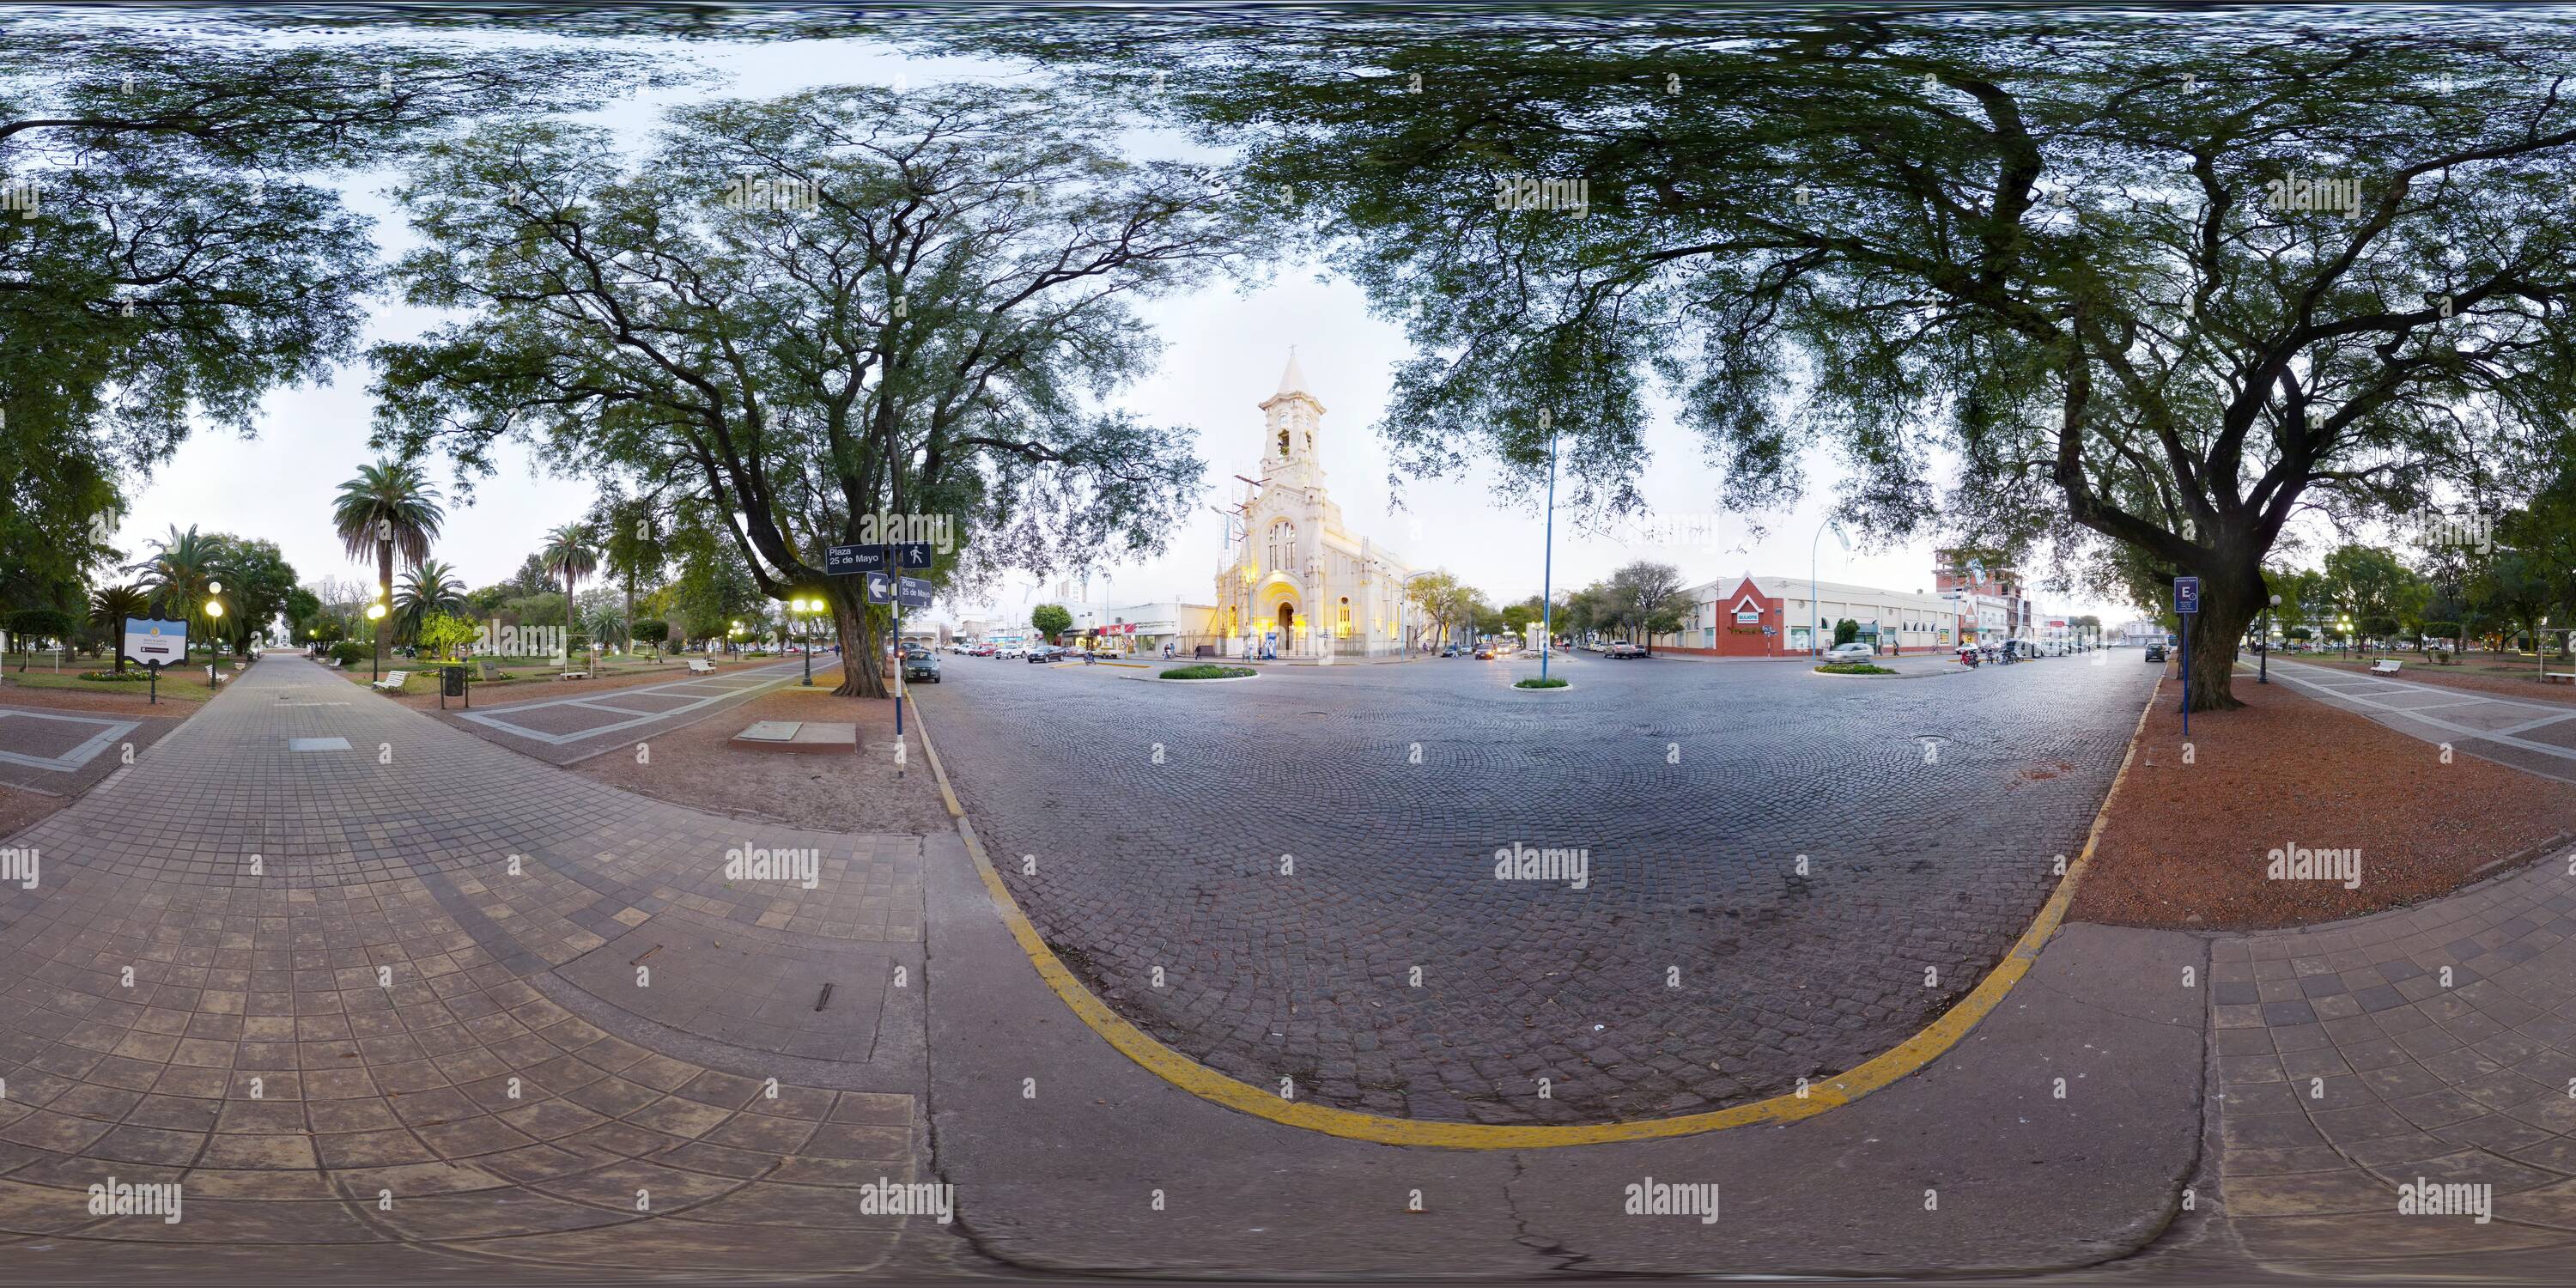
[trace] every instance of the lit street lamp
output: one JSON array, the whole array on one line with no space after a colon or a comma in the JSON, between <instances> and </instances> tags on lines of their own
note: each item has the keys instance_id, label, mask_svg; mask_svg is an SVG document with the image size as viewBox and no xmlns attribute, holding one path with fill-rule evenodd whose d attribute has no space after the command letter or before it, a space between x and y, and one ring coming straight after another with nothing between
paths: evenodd
<instances>
[{"instance_id":1,"label":"lit street lamp","mask_svg":"<svg viewBox=\"0 0 2576 1288\"><path fill-rule=\"evenodd\" d=\"M377 600L368 606L366 615L371 624L371 644L375 642L373 636L381 630L381 623L388 611L383 597L384 593L380 588ZM371 652L371 681L381 679L381 648L373 648Z\"/></svg>"},{"instance_id":2,"label":"lit street lamp","mask_svg":"<svg viewBox=\"0 0 2576 1288\"><path fill-rule=\"evenodd\" d=\"M825 604L821 597L809 598L799 596L791 600L789 607L798 620L798 635L803 642L801 648L804 659L803 687L812 687L811 669L812 637L811 624L812 616L823 611Z\"/></svg>"}]
</instances>

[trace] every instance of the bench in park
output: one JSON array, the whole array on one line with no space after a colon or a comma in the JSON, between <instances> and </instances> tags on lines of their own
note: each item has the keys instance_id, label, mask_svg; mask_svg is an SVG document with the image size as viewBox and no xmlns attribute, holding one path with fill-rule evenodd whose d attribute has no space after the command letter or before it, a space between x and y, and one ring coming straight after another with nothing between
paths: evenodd
<instances>
[{"instance_id":1,"label":"bench in park","mask_svg":"<svg viewBox=\"0 0 2576 1288\"><path fill-rule=\"evenodd\" d=\"M380 679L371 683L372 688L389 692L398 692L402 690L407 680L408 672L404 670L390 670Z\"/></svg>"},{"instance_id":2,"label":"bench in park","mask_svg":"<svg viewBox=\"0 0 2576 1288\"><path fill-rule=\"evenodd\" d=\"M585 669L568 669L559 673L558 679L563 680L586 679L590 678L591 672Z\"/></svg>"},{"instance_id":3,"label":"bench in park","mask_svg":"<svg viewBox=\"0 0 2576 1288\"><path fill-rule=\"evenodd\" d=\"M705 659L691 659L688 664L688 668L692 673L705 674L714 674L717 669L713 661Z\"/></svg>"},{"instance_id":4,"label":"bench in park","mask_svg":"<svg viewBox=\"0 0 2576 1288\"><path fill-rule=\"evenodd\" d=\"M2553 683L2567 683L2576 686L2576 672L2543 672L2544 682Z\"/></svg>"},{"instance_id":5,"label":"bench in park","mask_svg":"<svg viewBox=\"0 0 2576 1288\"><path fill-rule=\"evenodd\" d=\"M2393 675L2398 674L2402 664L2400 660L2394 659L2382 659L2369 668L2368 673L2378 675Z\"/></svg>"}]
</instances>

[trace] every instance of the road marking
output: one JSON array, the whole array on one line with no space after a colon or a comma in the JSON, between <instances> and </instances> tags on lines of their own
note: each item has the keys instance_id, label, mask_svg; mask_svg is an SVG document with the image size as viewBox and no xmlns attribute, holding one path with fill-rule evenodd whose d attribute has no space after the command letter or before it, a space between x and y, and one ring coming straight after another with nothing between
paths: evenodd
<instances>
[{"instance_id":1,"label":"road marking","mask_svg":"<svg viewBox=\"0 0 2576 1288\"><path fill-rule=\"evenodd\" d=\"M1919 1071L1957 1044L2003 1001L2060 926L2106 826L2110 807L2131 768L2140 733L2161 689L2161 676L2139 713L2127 751L2075 861L2011 950L1965 998L1908 1039L1844 1074L1810 1085L1806 1095L1785 1094L1720 1110L1657 1119L1601 1124L1515 1126L1411 1120L1283 1099L1217 1072L1146 1034L1106 1005L1071 972L1029 921L986 854L947 776L915 702L912 717L944 799L996 909L1040 976L1080 1020L1119 1051L1167 1082L1198 1097L1272 1122L1345 1138L1384 1144L1482 1150L1560 1147L1673 1138L1766 1123L1791 1123L1848 1104Z\"/></svg>"},{"instance_id":2,"label":"road marking","mask_svg":"<svg viewBox=\"0 0 2576 1288\"><path fill-rule=\"evenodd\" d=\"M2454 723L2437 717L2415 715L2408 709L2374 701L2368 697L2343 693L2330 686L2285 673L2285 680L2336 698L2342 698L2386 715L2432 726L2455 734L2463 741L2483 740L2534 752L2563 760L2576 761L2576 749L2515 737L2510 730L2486 730ZM2487 697L2482 702L2528 710L2551 709L2534 703ZM2398 732L2429 742L2438 741L2399 727ZM2415 685L2411 691L2439 692L2427 686Z\"/></svg>"},{"instance_id":3,"label":"road marking","mask_svg":"<svg viewBox=\"0 0 2576 1288\"><path fill-rule=\"evenodd\" d=\"M139 727L139 722L110 720L15 708L0 708L0 719L15 718L45 720L102 727L99 732L71 749L51 757L41 757L24 753L0 751L0 763L16 764L54 772L74 772L82 768L117 739Z\"/></svg>"},{"instance_id":4,"label":"road marking","mask_svg":"<svg viewBox=\"0 0 2576 1288\"><path fill-rule=\"evenodd\" d=\"M638 726L689 714L730 698L793 682L797 677L799 665L782 663L734 673L731 678L756 682L727 684L715 681L715 692L702 692L711 681L693 678L611 692L637 695L683 691L697 696L691 701L667 711L655 713L635 713L623 708L602 705L601 699L610 695L579 695L511 704L482 712L459 712L459 718L532 741L558 746L610 735ZM556 735L517 724L506 717L516 713L565 706L630 715L630 719ZM760 679L776 672L776 678Z\"/></svg>"}]
</instances>

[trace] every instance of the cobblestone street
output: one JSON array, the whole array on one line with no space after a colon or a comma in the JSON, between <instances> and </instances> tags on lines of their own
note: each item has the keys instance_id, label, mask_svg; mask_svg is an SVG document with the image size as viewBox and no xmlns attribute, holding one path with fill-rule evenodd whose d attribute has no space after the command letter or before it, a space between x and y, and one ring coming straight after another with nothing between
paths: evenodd
<instances>
[{"instance_id":1,"label":"cobblestone street","mask_svg":"<svg viewBox=\"0 0 2576 1288\"><path fill-rule=\"evenodd\" d=\"M2157 669L2119 652L1968 672L1867 680L1815 676L1802 663L1568 660L1569 691L1538 695L1508 687L1533 661L1276 668L1249 682L1209 686L1142 681L1151 671L956 658L949 683L915 692L969 810L1034 923L1103 997L1153 1034L1235 1078L1339 1106L1428 1120L1566 1123L1655 1117L1755 1099L1868 1059L1942 1011L2000 958L2053 885L2055 856L2079 850ZM1579 851L1581 873L1557 861L1546 879L1496 879L1496 850Z\"/></svg>"}]
</instances>

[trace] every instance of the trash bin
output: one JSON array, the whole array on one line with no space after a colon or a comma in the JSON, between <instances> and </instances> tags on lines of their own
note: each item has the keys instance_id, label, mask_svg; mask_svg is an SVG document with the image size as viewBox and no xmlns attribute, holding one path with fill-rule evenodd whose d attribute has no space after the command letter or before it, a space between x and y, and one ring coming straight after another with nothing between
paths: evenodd
<instances>
[{"instance_id":1,"label":"trash bin","mask_svg":"<svg viewBox=\"0 0 2576 1288\"><path fill-rule=\"evenodd\" d=\"M449 666L441 668L442 697L463 697L466 692L466 672L463 666Z\"/></svg>"}]
</instances>

